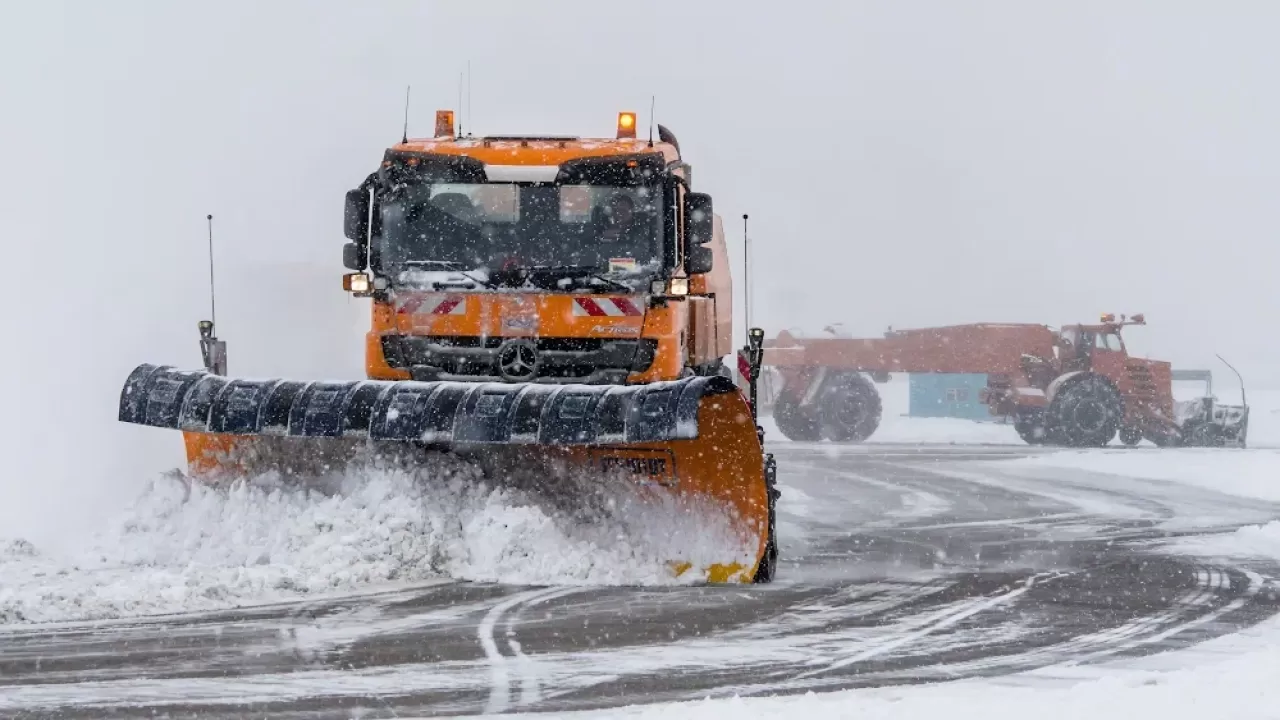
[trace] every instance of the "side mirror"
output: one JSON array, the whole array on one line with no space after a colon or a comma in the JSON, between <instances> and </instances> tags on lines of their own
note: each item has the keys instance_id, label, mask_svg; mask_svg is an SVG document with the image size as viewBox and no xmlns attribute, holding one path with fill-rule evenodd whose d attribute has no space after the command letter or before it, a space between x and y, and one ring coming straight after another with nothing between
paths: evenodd
<instances>
[{"instance_id":1,"label":"side mirror","mask_svg":"<svg viewBox=\"0 0 1280 720\"><path fill-rule=\"evenodd\" d=\"M712 240L714 229L714 214L711 196L707 194L690 192L685 197L686 238L690 253L695 246L704 245Z\"/></svg>"},{"instance_id":2,"label":"side mirror","mask_svg":"<svg viewBox=\"0 0 1280 720\"><path fill-rule=\"evenodd\" d=\"M343 266L351 270L360 271L364 270L367 265L367 259L366 245L354 243L346 243L343 247Z\"/></svg>"},{"instance_id":3,"label":"side mirror","mask_svg":"<svg viewBox=\"0 0 1280 720\"><path fill-rule=\"evenodd\" d=\"M346 192L344 219L344 234L346 238L362 245L366 242L368 235L368 221L370 201L368 191L363 189L356 189Z\"/></svg>"},{"instance_id":4,"label":"side mirror","mask_svg":"<svg viewBox=\"0 0 1280 720\"><path fill-rule=\"evenodd\" d=\"M687 250L685 260L685 269L687 273L691 275L707 273L713 269L713 253L711 248L701 245L690 245Z\"/></svg>"}]
</instances>

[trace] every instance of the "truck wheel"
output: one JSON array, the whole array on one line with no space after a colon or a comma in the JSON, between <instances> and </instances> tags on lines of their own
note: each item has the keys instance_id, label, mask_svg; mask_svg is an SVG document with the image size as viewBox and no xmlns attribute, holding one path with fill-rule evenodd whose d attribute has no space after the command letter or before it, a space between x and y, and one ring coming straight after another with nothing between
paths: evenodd
<instances>
[{"instance_id":1,"label":"truck wheel","mask_svg":"<svg viewBox=\"0 0 1280 720\"><path fill-rule=\"evenodd\" d=\"M780 432L790 440L801 442L815 442L821 440L821 427L817 421L801 409L793 398L786 396L780 396L775 402L773 410L774 421Z\"/></svg>"},{"instance_id":2,"label":"truck wheel","mask_svg":"<svg viewBox=\"0 0 1280 720\"><path fill-rule=\"evenodd\" d=\"M1129 447L1137 446L1143 438L1142 429L1132 426L1125 425L1120 427L1119 432L1119 437L1122 443Z\"/></svg>"},{"instance_id":3,"label":"truck wheel","mask_svg":"<svg viewBox=\"0 0 1280 720\"><path fill-rule=\"evenodd\" d=\"M768 495L768 537L764 554L751 582L759 584L772 582L776 575L777 569L778 549L776 527L776 502L781 494L776 485L776 463L772 454L767 454L766 459L765 482Z\"/></svg>"},{"instance_id":4,"label":"truck wheel","mask_svg":"<svg viewBox=\"0 0 1280 720\"><path fill-rule=\"evenodd\" d=\"M1039 411L1019 413L1015 418L1014 427L1020 438L1030 445L1044 445L1048 440L1048 434L1044 424L1044 411Z\"/></svg>"},{"instance_id":5,"label":"truck wheel","mask_svg":"<svg viewBox=\"0 0 1280 720\"><path fill-rule=\"evenodd\" d=\"M874 385L859 373L848 373L831 378L824 388L818 403L821 409L821 423L823 436L836 442L862 442L871 436L878 427L882 414L882 401Z\"/></svg>"},{"instance_id":6,"label":"truck wheel","mask_svg":"<svg viewBox=\"0 0 1280 720\"><path fill-rule=\"evenodd\" d=\"M1101 447L1110 442L1118 432L1121 418L1121 398L1118 392L1106 379L1094 374L1085 374L1069 380L1058 390L1049 406L1046 415L1050 438L1057 444L1075 447Z\"/></svg>"}]
</instances>

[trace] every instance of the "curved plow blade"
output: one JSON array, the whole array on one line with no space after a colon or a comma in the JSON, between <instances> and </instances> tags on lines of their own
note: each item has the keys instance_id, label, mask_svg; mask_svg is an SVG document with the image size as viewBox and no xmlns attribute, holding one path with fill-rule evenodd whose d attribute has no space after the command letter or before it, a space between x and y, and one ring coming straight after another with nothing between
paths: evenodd
<instances>
[{"instance_id":1,"label":"curved plow blade","mask_svg":"<svg viewBox=\"0 0 1280 720\"><path fill-rule=\"evenodd\" d=\"M601 483L620 483L672 499L729 527L743 549L735 557L700 570L712 582L751 581L766 551L771 515L762 448L745 398L730 380L717 376L632 386L390 381L315 382L232 379L204 372L144 364L133 370L122 391L118 418L124 422L183 431L190 473L213 480L221 476L249 476L271 471L294 474L340 471L361 457L413 458L428 450L444 450L479 463L499 483L533 477L535 485L552 486L569 477ZM689 568L686 560L672 560L677 575Z\"/></svg>"}]
</instances>

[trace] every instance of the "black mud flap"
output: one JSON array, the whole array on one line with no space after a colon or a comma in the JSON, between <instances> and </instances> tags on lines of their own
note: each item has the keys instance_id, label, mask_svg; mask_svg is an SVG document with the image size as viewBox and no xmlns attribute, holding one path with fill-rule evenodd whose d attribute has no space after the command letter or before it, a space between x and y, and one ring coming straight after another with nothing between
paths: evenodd
<instances>
[{"instance_id":1,"label":"black mud flap","mask_svg":"<svg viewBox=\"0 0 1280 720\"><path fill-rule=\"evenodd\" d=\"M427 446L449 447L491 444L586 446L691 440L698 438L698 410L702 397L738 391L733 381L717 375L632 386L612 386L355 380L340 382L231 379L205 372L142 364L131 373L120 395L119 421L182 431L253 436L360 438L417 442Z\"/></svg>"}]
</instances>

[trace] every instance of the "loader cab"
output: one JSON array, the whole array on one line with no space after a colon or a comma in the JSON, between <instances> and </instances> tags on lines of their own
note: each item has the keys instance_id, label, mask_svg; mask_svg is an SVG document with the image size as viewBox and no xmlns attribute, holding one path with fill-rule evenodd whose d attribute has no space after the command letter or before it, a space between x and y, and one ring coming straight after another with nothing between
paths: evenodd
<instances>
[{"instance_id":1,"label":"loader cab","mask_svg":"<svg viewBox=\"0 0 1280 720\"><path fill-rule=\"evenodd\" d=\"M1063 372L1084 371L1093 369L1095 361L1100 359L1127 355L1119 327L1110 325L1091 326L1083 325L1066 326L1059 334L1058 343L1058 356Z\"/></svg>"}]
</instances>

